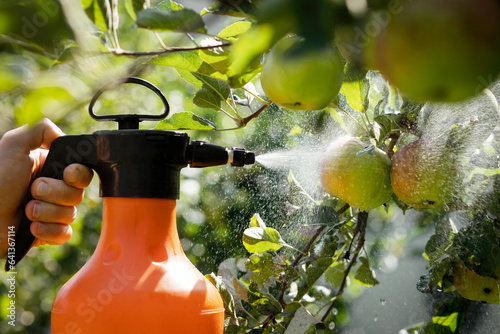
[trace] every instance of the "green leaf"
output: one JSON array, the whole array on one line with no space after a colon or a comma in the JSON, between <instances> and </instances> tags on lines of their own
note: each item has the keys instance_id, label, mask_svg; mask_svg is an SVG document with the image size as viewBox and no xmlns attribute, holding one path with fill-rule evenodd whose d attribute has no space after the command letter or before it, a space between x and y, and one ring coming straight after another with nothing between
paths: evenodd
<instances>
[{"instance_id":1,"label":"green leaf","mask_svg":"<svg viewBox=\"0 0 500 334\"><path fill-rule=\"evenodd\" d=\"M276 251L284 246L288 246L282 238L278 231L272 228L250 227L245 230L243 234L243 243L248 252L253 253L261 253L269 251Z\"/></svg>"},{"instance_id":2,"label":"green leaf","mask_svg":"<svg viewBox=\"0 0 500 334\"><path fill-rule=\"evenodd\" d=\"M195 32L204 33L206 32L205 24L199 15L191 9L182 9L167 11L156 8L154 9L145 9L138 12L137 15L136 23L138 27L159 31Z\"/></svg>"},{"instance_id":3,"label":"green leaf","mask_svg":"<svg viewBox=\"0 0 500 334\"><path fill-rule=\"evenodd\" d=\"M229 75L228 82L229 86L233 88L240 88L244 86L254 78L257 74L261 72L262 65L259 59L254 59L246 68L244 72L238 73L233 73L230 65L228 72L228 77Z\"/></svg>"},{"instance_id":4,"label":"green leaf","mask_svg":"<svg viewBox=\"0 0 500 334\"><path fill-rule=\"evenodd\" d=\"M163 11L169 12L176 11L184 9L183 5L180 4L171 0L164 0L166 1L162 1L156 5L156 8Z\"/></svg>"},{"instance_id":5,"label":"green leaf","mask_svg":"<svg viewBox=\"0 0 500 334\"><path fill-rule=\"evenodd\" d=\"M134 21L135 21L137 17L137 13L141 10L146 9L147 4L149 4L149 0L125 0L125 7L128 13Z\"/></svg>"},{"instance_id":6,"label":"green leaf","mask_svg":"<svg viewBox=\"0 0 500 334\"><path fill-rule=\"evenodd\" d=\"M491 177L500 174L500 168L495 169L481 168L477 167L472 170L468 177L469 181L477 174L483 175L486 177Z\"/></svg>"},{"instance_id":7,"label":"green leaf","mask_svg":"<svg viewBox=\"0 0 500 334\"><path fill-rule=\"evenodd\" d=\"M358 69L352 65L348 64L346 66L344 80L343 84L341 88L340 93L344 95L347 101L351 108L359 112L365 112L367 108L368 87L367 83L366 76L367 71Z\"/></svg>"},{"instance_id":8,"label":"green leaf","mask_svg":"<svg viewBox=\"0 0 500 334\"><path fill-rule=\"evenodd\" d=\"M256 213L251 219L249 225L249 227L255 227L266 228L265 222L262 219L258 213Z\"/></svg>"},{"instance_id":9,"label":"green leaf","mask_svg":"<svg viewBox=\"0 0 500 334\"><path fill-rule=\"evenodd\" d=\"M191 51L186 51L169 53L158 56L153 58L146 63L148 64L161 65L174 67L174 68L191 72L207 76L224 81L227 81L228 79L227 75L219 72L212 66L204 61L196 50Z\"/></svg>"},{"instance_id":10,"label":"green leaf","mask_svg":"<svg viewBox=\"0 0 500 334\"><path fill-rule=\"evenodd\" d=\"M222 105L229 96L230 90L227 84L223 81L219 81L211 85L202 87L195 95L193 99L194 104L201 108L207 108L219 111L222 109Z\"/></svg>"},{"instance_id":11,"label":"green leaf","mask_svg":"<svg viewBox=\"0 0 500 334\"><path fill-rule=\"evenodd\" d=\"M109 16L110 18L111 5L109 0L93 0L89 1L82 2L82 3L89 18L98 28L105 32L110 28L110 23Z\"/></svg>"},{"instance_id":12,"label":"green leaf","mask_svg":"<svg viewBox=\"0 0 500 334\"><path fill-rule=\"evenodd\" d=\"M284 267L277 264L271 253L266 252L260 253L252 254L249 258L245 263L245 265L252 274L248 277L252 283L256 283L260 286L267 283L268 284L271 282L276 281L284 270Z\"/></svg>"},{"instance_id":13,"label":"green leaf","mask_svg":"<svg viewBox=\"0 0 500 334\"><path fill-rule=\"evenodd\" d=\"M224 49L216 47L212 49L205 49L199 50L199 54L200 58L211 66L219 72L223 74L226 74L230 65L229 53L228 49Z\"/></svg>"},{"instance_id":14,"label":"green leaf","mask_svg":"<svg viewBox=\"0 0 500 334\"><path fill-rule=\"evenodd\" d=\"M454 263L452 259L448 257L440 261L435 264L432 270L429 283L429 291L433 291L434 287L438 285L442 280L446 273L452 268Z\"/></svg>"},{"instance_id":15,"label":"green leaf","mask_svg":"<svg viewBox=\"0 0 500 334\"><path fill-rule=\"evenodd\" d=\"M332 265L337 247L337 237L329 233L324 235L315 247L315 253L317 253L317 257L310 257L304 273L302 274L303 278L299 283L298 288L297 295L293 300L298 301L313 287L316 282L328 269Z\"/></svg>"},{"instance_id":16,"label":"green leaf","mask_svg":"<svg viewBox=\"0 0 500 334\"><path fill-rule=\"evenodd\" d=\"M307 311L306 307L301 306L295 313L286 330L283 334L301 334L306 333L309 328L314 325L321 322L321 321L317 319Z\"/></svg>"},{"instance_id":17,"label":"green leaf","mask_svg":"<svg viewBox=\"0 0 500 334\"><path fill-rule=\"evenodd\" d=\"M52 87L48 86L34 89L28 92L25 96L24 103L18 108L16 108L15 114L16 124L34 124L44 117L46 117L56 121L63 117L71 104L77 103L76 99L66 90L60 87Z\"/></svg>"},{"instance_id":18,"label":"green leaf","mask_svg":"<svg viewBox=\"0 0 500 334\"><path fill-rule=\"evenodd\" d=\"M232 63L229 69L228 74L231 76L236 76L249 71L248 67L255 67L255 61L271 48L271 46L282 36L278 36L273 26L269 24L260 24L251 27L251 28L240 36L237 42L234 43L231 48L231 57Z\"/></svg>"},{"instance_id":19,"label":"green leaf","mask_svg":"<svg viewBox=\"0 0 500 334\"><path fill-rule=\"evenodd\" d=\"M316 202L306 191L300 184L294 176L291 169L288 176L289 188L289 192L291 199L292 203L299 206L314 204L316 204Z\"/></svg>"},{"instance_id":20,"label":"green leaf","mask_svg":"<svg viewBox=\"0 0 500 334\"><path fill-rule=\"evenodd\" d=\"M220 294L224 303L225 312L226 316L229 316L234 319L237 319L233 297L229 291L221 278L213 273L204 276L216 287Z\"/></svg>"},{"instance_id":21,"label":"green leaf","mask_svg":"<svg viewBox=\"0 0 500 334\"><path fill-rule=\"evenodd\" d=\"M161 130L214 130L216 129L215 125L211 122L190 112L179 112L172 115L172 116L165 120L160 121L155 128Z\"/></svg>"},{"instance_id":22,"label":"green leaf","mask_svg":"<svg viewBox=\"0 0 500 334\"><path fill-rule=\"evenodd\" d=\"M428 256L429 261L429 265L433 266L434 265L444 256L445 256L448 249L452 244L452 243L453 242L449 241L442 244L433 252L429 254L427 254Z\"/></svg>"},{"instance_id":23,"label":"green leaf","mask_svg":"<svg viewBox=\"0 0 500 334\"><path fill-rule=\"evenodd\" d=\"M239 21L230 25L222 30L221 31L217 36L223 39L230 39L232 40L242 34L246 32L253 25L249 22L247 21Z\"/></svg>"},{"instance_id":24,"label":"green leaf","mask_svg":"<svg viewBox=\"0 0 500 334\"><path fill-rule=\"evenodd\" d=\"M381 142L391 131L401 129L398 123L399 119L399 115L395 114L382 114L384 115L379 115L374 118L374 132L375 138L377 142Z\"/></svg>"},{"instance_id":25,"label":"green leaf","mask_svg":"<svg viewBox=\"0 0 500 334\"><path fill-rule=\"evenodd\" d=\"M334 287L340 287L342 281L344 276L344 272L346 268L345 263L344 261L340 261L333 263L325 272L325 279Z\"/></svg>"},{"instance_id":26,"label":"green leaf","mask_svg":"<svg viewBox=\"0 0 500 334\"><path fill-rule=\"evenodd\" d=\"M435 324L442 326L447 327L454 333L456 332L457 326L458 312L454 312L449 315L443 316L436 316L432 318L432 322Z\"/></svg>"},{"instance_id":27,"label":"green leaf","mask_svg":"<svg viewBox=\"0 0 500 334\"><path fill-rule=\"evenodd\" d=\"M254 15L257 10L255 5L255 1L247 0L242 0L226 1L216 0L215 3L208 7L203 9L201 13L202 16L208 14L215 14L231 16L238 17L249 17L247 18L255 19Z\"/></svg>"},{"instance_id":28,"label":"green leaf","mask_svg":"<svg viewBox=\"0 0 500 334\"><path fill-rule=\"evenodd\" d=\"M374 273L370 268L369 264L369 260L367 258L363 258L361 257L360 259L362 263L360 267L358 269L356 273L354 278L360 283L367 286L371 286L378 285L379 283L376 279Z\"/></svg>"},{"instance_id":29,"label":"green leaf","mask_svg":"<svg viewBox=\"0 0 500 334\"><path fill-rule=\"evenodd\" d=\"M500 266L500 239L497 234L497 229L494 222L488 217L479 217L466 226L458 231L453 240L453 249L468 269L472 270L482 276L486 276L498 279L497 271Z\"/></svg>"},{"instance_id":30,"label":"green leaf","mask_svg":"<svg viewBox=\"0 0 500 334\"><path fill-rule=\"evenodd\" d=\"M272 294L260 291L257 290L257 284L251 282L248 292L248 301L253 308L259 313L263 315L276 314L280 313L284 310L281 305L278 301Z\"/></svg>"}]
</instances>

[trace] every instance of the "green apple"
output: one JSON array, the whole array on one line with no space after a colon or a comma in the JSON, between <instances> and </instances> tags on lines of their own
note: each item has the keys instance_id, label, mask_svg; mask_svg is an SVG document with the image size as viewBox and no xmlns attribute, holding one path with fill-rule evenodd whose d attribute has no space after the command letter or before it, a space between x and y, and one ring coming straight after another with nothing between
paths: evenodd
<instances>
[{"instance_id":1,"label":"green apple","mask_svg":"<svg viewBox=\"0 0 500 334\"><path fill-rule=\"evenodd\" d=\"M416 209L425 209L442 207L452 197L456 190L458 177L454 157L444 144L437 140L425 137L423 137L413 142L404 145L397 149L392 158L391 177L391 181L394 192L400 200Z\"/></svg>"},{"instance_id":2,"label":"green apple","mask_svg":"<svg viewBox=\"0 0 500 334\"><path fill-rule=\"evenodd\" d=\"M468 269L463 262L459 262L454 268L453 275L455 288L460 294L462 296L467 299L495 304L499 304L500 300L500 296L499 289L500 281L492 278L479 275L473 271Z\"/></svg>"},{"instance_id":3,"label":"green apple","mask_svg":"<svg viewBox=\"0 0 500 334\"><path fill-rule=\"evenodd\" d=\"M320 48L312 48L307 45L304 39L294 36L284 38L277 42L266 57L264 61L261 73L261 83L263 90L269 99L278 105L287 109L306 110L319 110L325 108L338 94L343 81L343 63L339 54L333 47L327 46Z\"/></svg>"},{"instance_id":4,"label":"green apple","mask_svg":"<svg viewBox=\"0 0 500 334\"><path fill-rule=\"evenodd\" d=\"M391 187L390 178L390 174L391 162L388 156L381 150L376 147L372 153L361 152L369 145L354 137L346 136L338 139L332 142L327 149L320 166L320 180L323 187L329 194L363 211L368 211L381 205L390 199L393 192Z\"/></svg>"},{"instance_id":5,"label":"green apple","mask_svg":"<svg viewBox=\"0 0 500 334\"><path fill-rule=\"evenodd\" d=\"M471 98L494 81L500 72L500 33L500 6L496 0L403 0L399 7L398 12L394 14L377 38L376 67L393 84L403 93L414 100L452 102Z\"/></svg>"}]
</instances>

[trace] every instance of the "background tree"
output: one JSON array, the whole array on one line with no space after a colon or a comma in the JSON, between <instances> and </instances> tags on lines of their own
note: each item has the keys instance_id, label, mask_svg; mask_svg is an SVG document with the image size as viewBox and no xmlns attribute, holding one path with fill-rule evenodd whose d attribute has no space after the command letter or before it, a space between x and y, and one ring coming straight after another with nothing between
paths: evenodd
<instances>
[{"instance_id":1,"label":"background tree","mask_svg":"<svg viewBox=\"0 0 500 334\"><path fill-rule=\"evenodd\" d=\"M184 169L178 211L179 232L185 253L202 272L208 274L227 302L226 333L350 333L419 332L430 333L489 332L498 324L498 306L480 303L496 289L464 292L463 267L498 284L499 253L500 174L499 109L500 85L495 82L499 72L498 3L486 0L468 10L469 1L385 1L225 0L211 1L87 0L77 1L36 0L32 1L0 1L0 132L49 116L68 134L88 133L113 126L92 121L85 110L96 89L119 77L138 76L153 82L166 94L172 109L171 117L154 125L143 124L142 128L189 131L189 136L228 146L243 146L259 154L256 166L240 170L218 167L205 170ZM5 333L50 333L50 307L58 289L88 260L99 238L101 216L96 177L79 209L73 237L65 246L34 248L17 268L16 327L7 325L6 309L9 302L6 274L0 275L0 332ZM343 135L358 137L365 145L350 159L369 157L380 150L390 158L394 155L416 169L396 170L393 158L392 174L417 183L435 168L442 175L430 182L453 178L453 191L446 194L445 203L434 199L435 191L414 193L394 196L382 206L367 212L326 193L321 186L318 169L329 142ZM300 36L303 45L286 56L292 60L333 47L342 54L343 81L339 91L322 110L289 110L270 101L260 84L260 74L268 51L286 35ZM105 93L96 107L100 113L161 111L161 102L138 87L123 85ZM306 69L296 80L311 85L329 77L314 78ZM437 8L439 14L421 31L422 14L425 18ZM435 161L431 167L417 168L419 161ZM408 154L404 144L421 148ZM460 49L452 49L455 39L460 39ZM429 82L430 92L419 90ZM417 22L409 28L404 24L410 20Z\"/></svg>"}]
</instances>

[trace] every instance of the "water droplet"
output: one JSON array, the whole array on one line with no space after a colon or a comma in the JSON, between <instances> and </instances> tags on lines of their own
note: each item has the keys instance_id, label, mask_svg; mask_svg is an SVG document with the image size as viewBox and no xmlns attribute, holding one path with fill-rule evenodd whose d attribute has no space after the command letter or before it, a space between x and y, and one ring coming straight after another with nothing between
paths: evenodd
<instances>
[{"instance_id":1,"label":"water droplet","mask_svg":"<svg viewBox=\"0 0 500 334\"><path fill-rule=\"evenodd\" d=\"M333 321L329 323L328 328L331 330L335 329L335 324Z\"/></svg>"},{"instance_id":2,"label":"water droplet","mask_svg":"<svg viewBox=\"0 0 500 334\"><path fill-rule=\"evenodd\" d=\"M380 301L381 305L385 305L386 303L386 299L384 298L380 298Z\"/></svg>"},{"instance_id":3,"label":"water droplet","mask_svg":"<svg viewBox=\"0 0 500 334\"><path fill-rule=\"evenodd\" d=\"M379 320L379 316L377 315L375 315L374 318L374 322L377 322Z\"/></svg>"},{"instance_id":4,"label":"water droplet","mask_svg":"<svg viewBox=\"0 0 500 334\"><path fill-rule=\"evenodd\" d=\"M338 316L338 309L334 308L332 310L332 314L336 316L337 314Z\"/></svg>"}]
</instances>

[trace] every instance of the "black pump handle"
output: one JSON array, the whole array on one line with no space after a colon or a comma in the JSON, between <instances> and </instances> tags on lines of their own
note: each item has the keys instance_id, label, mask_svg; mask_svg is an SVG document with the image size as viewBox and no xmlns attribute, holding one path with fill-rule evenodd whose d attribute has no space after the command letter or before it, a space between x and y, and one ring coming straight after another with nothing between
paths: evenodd
<instances>
[{"instance_id":1,"label":"black pump handle","mask_svg":"<svg viewBox=\"0 0 500 334\"><path fill-rule=\"evenodd\" d=\"M167 100L161 91L161 90L151 83L143 79L135 77L129 77L125 78L122 78L109 83L97 91L91 100L88 110L91 117L96 120L101 121L115 121L119 123L119 129L139 129L139 122L146 120L160 120L166 118L169 113L169 105ZM122 83L135 83L146 87L153 91L161 100L165 108L162 114L155 115L143 114L129 114L107 115L98 115L94 113L93 108L97 100L102 94L103 92L116 86Z\"/></svg>"}]
</instances>

